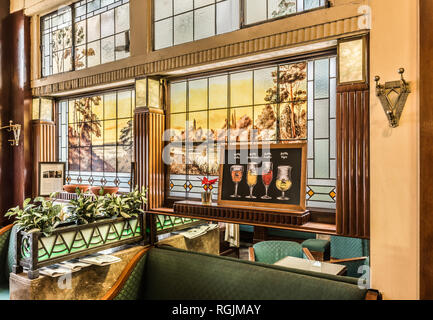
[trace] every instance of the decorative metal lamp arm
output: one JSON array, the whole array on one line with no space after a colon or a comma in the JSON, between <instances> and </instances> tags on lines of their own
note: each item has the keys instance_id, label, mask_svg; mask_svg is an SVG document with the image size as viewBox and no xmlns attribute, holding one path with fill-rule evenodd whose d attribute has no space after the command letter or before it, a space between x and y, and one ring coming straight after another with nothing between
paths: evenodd
<instances>
[{"instance_id":1,"label":"decorative metal lamp arm","mask_svg":"<svg viewBox=\"0 0 433 320\"><path fill-rule=\"evenodd\" d=\"M392 128L395 128L399 126L400 119L409 94L411 92L409 83L405 81L403 75L405 71L404 68L400 68L397 72L401 75L401 79L399 81L395 81L387 82L383 85L379 84L380 79L379 75L375 77L376 87L376 94L380 101L387 117ZM391 99L390 96L393 95L397 95L397 99Z\"/></svg>"},{"instance_id":2,"label":"decorative metal lamp arm","mask_svg":"<svg viewBox=\"0 0 433 320\"><path fill-rule=\"evenodd\" d=\"M13 131L14 137L14 139L8 140L11 144L13 146L18 146L19 144L21 129L21 125L19 124L13 124L13 122L11 119L8 126L0 127L0 130L7 129L8 133L9 132Z\"/></svg>"}]
</instances>

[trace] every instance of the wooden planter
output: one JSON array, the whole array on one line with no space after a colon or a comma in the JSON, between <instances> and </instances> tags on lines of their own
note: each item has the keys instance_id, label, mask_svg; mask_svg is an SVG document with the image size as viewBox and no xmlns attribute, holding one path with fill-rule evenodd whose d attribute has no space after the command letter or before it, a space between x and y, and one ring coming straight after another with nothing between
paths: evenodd
<instances>
[{"instance_id":1,"label":"wooden planter","mask_svg":"<svg viewBox=\"0 0 433 320\"><path fill-rule=\"evenodd\" d=\"M23 272L23 268L28 268L28 279L34 279L39 277L39 268L76 258L108 249L145 240L145 227L143 215L138 217L129 219L121 218L105 219L85 225L75 225L57 228L48 238L39 232L29 233L22 231L17 234L15 250L15 258L16 264L12 271L17 274Z\"/></svg>"}]
</instances>

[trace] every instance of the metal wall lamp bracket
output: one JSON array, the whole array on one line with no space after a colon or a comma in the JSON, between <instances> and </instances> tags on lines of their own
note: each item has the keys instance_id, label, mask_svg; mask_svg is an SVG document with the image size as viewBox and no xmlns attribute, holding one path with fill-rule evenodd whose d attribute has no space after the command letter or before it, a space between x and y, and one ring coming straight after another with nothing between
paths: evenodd
<instances>
[{"instance_id":1,"label":"metal wall lamp bracket","mask_svg":"<svg viewBox=\"0 0 433 320\"><path fill-rule=\"evenodd\" d=\"M409 83L404 80L403 75L405 71L405 68L400 68L397 72L401 75L401 79L397 81L386 82L384 85L379 84L380 79L379 75L375 77L376 87L376 94L380 101L382 105L390 124L390 127L395 128L399 126L400 119L409 94L411 92Z\"/></svg>"},{"instance_id":2,"label":"metal wall lamp bracket","mask_svg":"<svg viewBox=\"0 0 433 320\"><path fill-rule=\"evenodd\" d=\"M7 129L8 133L9 132L13 131L14 137L15 138L7 141L11 142L11 146L18 146L19 144L21 129L21 125L19 124L13 124L13 122L11 119L8 126L0 127L0 130Z\"/></svg>"}]
</instances>

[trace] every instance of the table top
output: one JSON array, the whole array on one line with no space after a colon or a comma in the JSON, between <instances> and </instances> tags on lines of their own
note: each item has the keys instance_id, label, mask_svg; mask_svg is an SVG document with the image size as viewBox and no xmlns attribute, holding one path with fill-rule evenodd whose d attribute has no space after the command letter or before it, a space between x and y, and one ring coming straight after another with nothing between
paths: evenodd
<instances>
[{"instance_id":1,"label":"table top","mask_svg":"<svg viewBox=\"0 0 433 320\"><path fill-rule=\"evenodd\" d=\"M334 275L344 275L347 270L346 266L338 264L327 263L325 262L315 261L294 257L288 256L273 264L275 265L289 268L305 270L306 271L320 272L322 273Z\"/></svg>"}]
</instances>

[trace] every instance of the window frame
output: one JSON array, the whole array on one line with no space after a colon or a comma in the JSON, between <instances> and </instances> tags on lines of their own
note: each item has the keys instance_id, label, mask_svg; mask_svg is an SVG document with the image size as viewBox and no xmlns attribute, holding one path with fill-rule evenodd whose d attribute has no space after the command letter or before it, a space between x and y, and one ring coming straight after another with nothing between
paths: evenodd
<instances>
[{"instance_id":1,"label":"window frame","mask_svg":"<svg viewBox=\"0 0 433 320\"><path fill-rule=\"evenodd\" d=\"M217 34L216 27L217 21L215 21L215 34L212 36L175 45L174 42L174 35L172 41L173 45L166 47L158 49L155 48L155 7L154 3L156 0L151 1L150 15L149 15L151 22L151 38L151 45L152 51L158 51L167 49L191 43L198 41L203 40L241 30L260 25L265 23L272 22L286 18L311 12L313 11L325 9L331 7L331 3L330 0L324 0L324 5L310 9L305 10L298 12L296 12L278 17L268 19L249 24L245 23L245 0L239 0L239 29L226 33ZM196 10L193 6L193 9L180 14L174 15L158 20L159 21L170 18L189 12L193 12ZM215 7L217 2L222 0L215 0ZM194 22L193 24L193 38L194 36ZM174 34L174 26L172 32ZM216 9L215 11L215 18L216 16ZM306 0L301 0L304 1L304 5ZM171 1L174 3L174 0ZM205 6L200 8L207 7Z\"/></svg>"},{"instance_id":2,"label":"window frame","mask_svg":"<svg viewBox=\"0 0 433 320\"><path fill-rule=\"evenodd\" d=\"M179 76L166 77L168 87L172 81L175 82L191 79L197 79L221 74L227 72L233 72L245 70L252 68L265 68L268 66L272 66L280 64L294 63L310 59L319 59L337 55L337 45L335 47L317 52L271 60L262 62L244 64L236 66L207 72L197 73ZM170 166L164 163L164 170L165 174L164 185L164 206L169 208L173 207L174 202L179 201L192 200L201 200L197 198L189 198L170 196L168 194L168 188L170 181ZM334 220L329 218L329 216L335 217L336 209L332 209L313 207L307 207L307 209L317 217L327 217L328 221ZM169 88L167 89L168 94L164 96L163 108L166 114L168 115L170 111L170 92ZM170 129L170 121L169 116L166 116L166 128ZM168 141L164 141L164 148L171 143Z\"/></svg>"}]
</instances>

